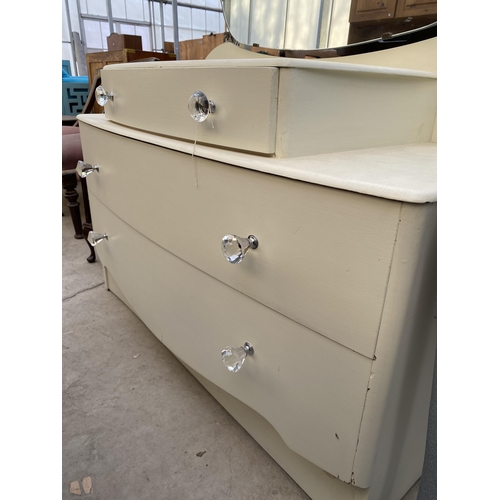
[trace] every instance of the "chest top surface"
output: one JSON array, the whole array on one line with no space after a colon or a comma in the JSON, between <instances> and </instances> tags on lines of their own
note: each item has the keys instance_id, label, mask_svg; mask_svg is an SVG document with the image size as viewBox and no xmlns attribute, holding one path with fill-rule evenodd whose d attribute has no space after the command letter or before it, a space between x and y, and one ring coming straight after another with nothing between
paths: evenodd
<instances>
[{"instance_id":1,"label":"chest top surface","mask_svg":"<svg viewBox=\"0 0 500 500\"><path fill-rule=\"evenodd\" d=\"M290 158L275 158L188 142L123 126L108 119L103 115L80 115L79 119L82 123L122 136L161 147L239 167L315 184L403 202L426 203L437 201L437 167L436 163L437 151L437 144L432 142L364 149Z\"/></svg>"}]
</instances>

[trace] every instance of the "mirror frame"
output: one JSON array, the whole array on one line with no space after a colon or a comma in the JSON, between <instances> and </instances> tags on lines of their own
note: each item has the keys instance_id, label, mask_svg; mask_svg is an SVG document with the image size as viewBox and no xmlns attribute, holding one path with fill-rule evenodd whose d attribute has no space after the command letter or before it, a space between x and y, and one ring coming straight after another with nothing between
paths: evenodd
<instances>
[{"instance_id":1,"label":"mirror frame","mask_svg":"<svg viewBox=\"0 0 500 500\"><path fill-rule=\"evenodd\" d=\"M406 31L394 33L389 32L383 33L380 37L376 37L366 40L346 44L342 46L323 48L299 49L275 48L262 46L256 43L252 45L241 42L235 38L227 21L226 14L224 7L224 1L221 1L223 13L227 29L226 36L226 40L243 49L261 54L281 57L300 58L330 58L354 55L390 49L395 47L402 46L433 38L437 36L437 20L424 25L413 28ZM413 19L409 16L408 20Z\"/></svg>"}]
</instances>

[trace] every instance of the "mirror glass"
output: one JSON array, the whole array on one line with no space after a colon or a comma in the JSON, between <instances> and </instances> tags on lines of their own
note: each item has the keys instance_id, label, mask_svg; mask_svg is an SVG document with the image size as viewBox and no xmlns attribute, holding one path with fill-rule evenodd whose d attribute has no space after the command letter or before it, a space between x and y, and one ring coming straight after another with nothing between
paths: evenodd
<instances>
[{"instance_id":1,"label":"mirror glass","mask_svg":"<svg viewBox=\"0 0 500 500\"><path fill-rule=\"evenodd\" d=\"M437 16L437 0L221 0L226 23L233 38L240 44L245 46L284 50L299 50L330 49L391 36L421 28L436 22Z\"/></svg>"}]
</instances>

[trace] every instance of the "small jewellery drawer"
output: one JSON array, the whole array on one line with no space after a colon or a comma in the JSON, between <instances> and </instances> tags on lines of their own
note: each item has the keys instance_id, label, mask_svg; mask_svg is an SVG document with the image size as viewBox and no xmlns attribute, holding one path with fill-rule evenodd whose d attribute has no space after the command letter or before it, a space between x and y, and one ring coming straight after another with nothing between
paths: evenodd
<instances>
[{"instance_id":1,"label":"small jewellery drawer","mask_svg":"<svg viewBox=\"0 0 500 500\"><path fill-rule=\"evenodd\" d=\"M132 64L107 66L102 73L102 84L106 91L113 93L113 99L104 105L106 117L115 122L153 133L215 145L267 154L272 154L275 150L278 82L278 68L195 68L163 63L153 68L146 68ZM188 100L196 91L201 91L214 105L214 113L200 123L192 118L188 109Z\"/></svg>"},{"instance_id":2,"label":"small jewellery drawer","mask_svg":"<svg viewBox=\"0 0 500 500\"><path fill-rule=\"evenodd\" d=\"M150 241L115 215L90 193L94 230L107 235L107 240L100 242L96 248L101 262L135 312L152 332L181 360L203 376L259 413L272 424L288 446L308 460L344 481L350 482L372 361L300 325L202 272ZM249 341L255 350L238 373L230 373L222 363L221 351L228 346L241 346Z\"/></svg>"},{"instance_id":3,"label":"small jewellery drawer","mask_svg":"<svg viewBox=\"0 0 500 500\"><path fill-rule=\"evenodd\" d=\"M81 130L86 162L99 165L99 172L87 177L88 189L113 212L142 234L173 254L208 274L293 320L362 354L373 357L399 219L400 203L302 182L211 161L108 133L82 123ZM230 264L221 253L221 240L227 233L245 237L254 234L260 244L237 265Z\"/></svg>"}]
</instances>

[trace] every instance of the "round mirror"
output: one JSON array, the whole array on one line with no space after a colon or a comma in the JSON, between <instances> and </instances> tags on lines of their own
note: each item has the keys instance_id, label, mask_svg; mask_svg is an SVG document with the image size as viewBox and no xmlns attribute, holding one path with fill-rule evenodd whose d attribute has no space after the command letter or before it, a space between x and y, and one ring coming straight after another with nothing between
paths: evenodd
<instances>
[{"instance_id":1,"label":"round mirror","mask_svg":"<svg viewBox=\"0 0 500 500\"><path fill-rule=\"evenodd\" d=\"M370 51L368 42L380 44L372 50L379 50L436 36L437 0L320 0L221 0L224 15L229 31L238 44L255 52L292 57L306 57L308 51L314 58L314 51L322 50L318 57L332 57Z\"/></svg>"}]
</instances>

